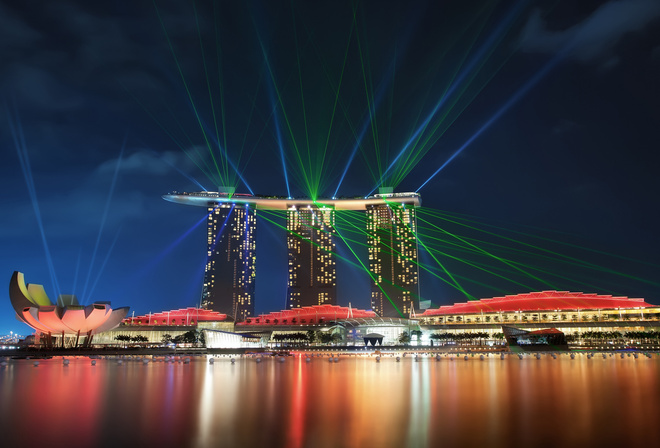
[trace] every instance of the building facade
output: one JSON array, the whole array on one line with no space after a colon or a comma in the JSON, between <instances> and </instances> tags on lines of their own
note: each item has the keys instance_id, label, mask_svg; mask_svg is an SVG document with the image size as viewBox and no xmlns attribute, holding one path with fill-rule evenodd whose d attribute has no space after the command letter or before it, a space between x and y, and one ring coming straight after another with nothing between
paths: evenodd
<instances>
[{"instance_id":1,"label":"building facade","mask_svg":"<svg viewBox=\"0 0 660 448\"><path fill-rule=\"evenodd\" d=\"M9 297L16 314L17 319L35 330L35 339L38 343L51 347L67 347L90 346L94 336L117 327L128 312L129 307L111 308L110 302L97 302L84 306L79 304L75 295L60 295L56 302L51 301L44 289L43 285L35 284L26 284L23 272L14 271L9 284Z\"/></svg>"},{"instance_id":2,"label":"building facade","mask_svg":"<svg viewBox=\"0 0 660 448\"><path fill-rule=\"evenodd\" d=\"M333 238L335 221L335 209L330 207L321 207L309 205L305 207L291 207L287 212L287 238L288 260L287 309L326 304L336 305L336 276L335 243Z\"/></svg>"},{"instance_id":3,"label":"building facade","mask_svg":"<svg viewBox=\"0 0 660 448\"><path fill-rule=\"evenodd\" d=\"M228 315L237 321L241 321L254 314L256 243L256 211L247 204L238 204L222 203L209 208L207 222L207 254L201 304L202 308Z\"/></svg>"},{"instance_id":4,"label":"building facade","mask_svg":"<svg viewBox=\"0 0 660 448\"><path fill-rule=\"evenodd\" d=\"M371 299L372 309L382 317L408 317L413 309L419 309L419 295L418 252L416 235L417 227L415 207L411 204L387 203L367 206L367 239L369 255L369 266L371 277Z\"/></svg>"},{"instance_id":5,"label":"building facade","mask_svg":"<svg viewBox=\"0 0 660 448\"><path fill-rule=\"evenodd\" d=\"M585 327L596 325L608 326L609 323L656 321L660 319L660 308L650 304L641 299L589 293L549 290L475 300L427 310L418 317L422 325L435 325L458 326L468 325L485 326L494 325L497 329L503 325L544 326L549 324L558 328Z\"/></svg>"}]
</instances>

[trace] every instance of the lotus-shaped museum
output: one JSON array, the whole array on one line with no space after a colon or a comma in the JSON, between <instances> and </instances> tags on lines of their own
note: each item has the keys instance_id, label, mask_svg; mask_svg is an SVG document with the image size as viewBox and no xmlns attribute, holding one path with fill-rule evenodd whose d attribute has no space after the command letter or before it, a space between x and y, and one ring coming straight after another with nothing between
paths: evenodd
<instances>
[{"instance_id":1,"label":"lotus-shaped museum","mask_svg":"<svg viewBox=\"0 0 660 448\"><path fill-rule=\"evenodd\" d=\"M80 305L74 295L60 295L55 305L48 297L42 285L34 284L25 284L23 273L15 271L12 276L9 289L10 300L16 312L17 318L31 327L39 333L47 335L86 335L89 339L92 335L110 330L118 326L128 313L128 307L122 307L113 310L108 302L95 302L86 306Z\"/></svg>"}]
</instances>

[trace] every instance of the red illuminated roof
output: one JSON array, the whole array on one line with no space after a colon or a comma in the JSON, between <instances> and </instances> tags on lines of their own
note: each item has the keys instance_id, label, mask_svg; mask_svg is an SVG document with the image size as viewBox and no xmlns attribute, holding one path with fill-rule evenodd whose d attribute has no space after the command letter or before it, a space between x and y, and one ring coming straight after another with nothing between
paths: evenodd
<instances>
[{"instance_id":1,"label":"red illuminated roof","mask_svg":"<svg viewBox=\"0 0 660 448\"><path fill-rule=\"evenodd\" d=\"M137 316L124 319L123 323L129 325L194 325L198 322L207 322L222 321L226 320L227 315L214 311L203 309L191 308L165 311L148 315Z\"/></svg>"},{"instance_id":2,"label":"red illuminated roof","mask_svg":"<svg viewBox=\"0 0 660 448\"><path fill-rule=\"evenodd\" d=\"M550 328L548 329L544 329L532 331L528 332L527 334L535 335L552 334L562 334L564 333L555 328Z\"/></svg>"},{"instance_id":3,"label":"red illuminated roof","mask_svg":"<svg viewBox=\"0 0 660 448\"><path fill-rule=\"evenodd\" d=\"M477 314L483 312L543 311L562 310L605 309L654 307L643 299L622 297L614 297L610 295L601 295L590 293L559 291L542 291L472 301L464 303L456 303L450 306L442 306L436 309L428 309L420 316L428 316L454 314Z\"/></svg>"},{"instance_id":4,"label":"red illuminated roof","mask_svg":"<svg viewBox=\"0 0 660 448\"><path fill-rule=\"evenodd\" d=\"M314 306L290 309L249 318L244 322L239 323L236 325L274 325L309 324L321 323L341 319L372 317L376 317L376 312L345 307L329 305L316 305Z\"/></svg>"}]
</instances>

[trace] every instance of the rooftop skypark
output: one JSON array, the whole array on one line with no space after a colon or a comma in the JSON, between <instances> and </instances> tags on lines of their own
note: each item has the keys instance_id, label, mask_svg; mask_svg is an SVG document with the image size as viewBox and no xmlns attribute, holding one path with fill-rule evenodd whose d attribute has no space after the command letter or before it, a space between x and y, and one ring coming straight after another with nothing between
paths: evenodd
<instances>
[{"instance_id":1,"label":"rooftop skypark","mask_svg":"<svg viewBox=\"0 0 660 448\"><path fill-rule=\"evenodd\" d=\"M331 198L315 200L307 199L288 198L269 196L256 196L245 194L230 194L222 192L213 192L203 191L201 192L175 192L161 196L168 201L188 205L207 207L222 203L253 205L258 209L277 210L285 210L293 207L308 206L328 206L340 210L366 210L368 206L393 203L411 205L417 207L421 206L421 196L417 193L391 193L377 194L365 197L349 198Z\"/></svg>"}]
</instances>

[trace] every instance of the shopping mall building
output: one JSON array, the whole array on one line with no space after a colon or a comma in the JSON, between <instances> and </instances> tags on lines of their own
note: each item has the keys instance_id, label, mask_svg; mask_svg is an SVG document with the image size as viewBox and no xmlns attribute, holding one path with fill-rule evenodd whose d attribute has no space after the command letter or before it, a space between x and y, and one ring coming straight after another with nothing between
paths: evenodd
<instances>
[{"instance_id":1,"label":"shopping mall building","mask_svg":"<svg viewBox=\"0 0 660 448\"><path fill-rule=\"evenodd\" d=\"M543 291L471 301L427 310L410 319L386 317L379 317L374 311L331 305L317 305L274 312L249 318L237 324L223 314L206 310L191 308L127 318L115 329L98 336L95 343L113 344L117 335L145 335L151 343L159 343L165 335L176 336L190 330L205 331L207 347L249 347L275 345L285 336L311 332L336 334L333 345L363 346L367 335L381 335L383 345L398 345L402 332L420 335L411 339L411 345L431 346L434 342L432 335L481 334L480 343L503 343L502 325L511 326L532 331L554 328L566 334L571 339L588 332L617 332L624 334L631 332L660 331L660 306L652 305L641 299L561 291Z\"/></svg>"},{"instance_id":2,"label":"shopping mall building","mask_svg":"<svg viewBox=\"0 0 660 448\"><path fill-rule=\"evenodd\" d=\"M379 317L373 312L340 307L307 307L257 316L235 325L235 331L243 333L269 332L271 336L315 329L335 332L341 335L341 343L349 345L363 345L364 334L382 334L384 345L396 345L402 332L421 332L421 339L412 338L411 344L431 345L433 334L487 333L486 340L501 341L502 325L513 326L533 331L551 328L555 328L569 336L577 336L587 332L618 332L623 334L635 331L660 330L660 307L648 303L641 299L562 291L543 291L464 302L427 310L409 319Z\"/></svg>"},{"instance_id":3,"label":"shopping mall building","mask_svg":"<svg viewBox=\"0 0 660 448\"><path fill-rule=\"evenodd\" d=\"M486 332L492 337L502 332L502 325L515 326L529 330L538 330L555 328L570 336L578 336L586 332L618 332L623 334L634 331L660 331L660 306L649 304L643 299L562 291L543 291L471 301L427 310L417 318L426 336L434 332L458 333L468 332Z\"/></svg>"}]
</instances>

